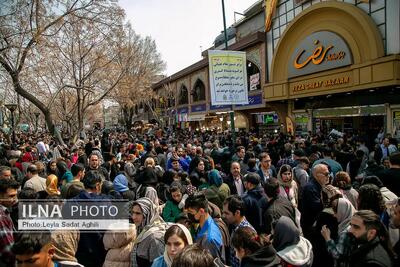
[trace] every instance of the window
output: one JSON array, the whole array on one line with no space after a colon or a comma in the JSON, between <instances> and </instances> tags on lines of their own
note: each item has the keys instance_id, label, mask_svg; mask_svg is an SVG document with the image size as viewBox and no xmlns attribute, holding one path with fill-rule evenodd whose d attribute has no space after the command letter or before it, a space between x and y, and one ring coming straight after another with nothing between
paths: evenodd
<instances>
[{"instance_id":1,"label":"window","mask_svg":"<svg viewBox=\"0 0 400 267\"><path fill-rule=\"evenodd\" d=\"M199 79L195 82L195 83L194 87L192 91L193 98L193 102L197 102L200 101L205 100L205 87L203 82Z\"/></svg>"},{"instance_id":2,"label":"window","mask_svg":"<svg viewBox=\"0 0 400 267\"><path fill-rule=\"evenodd\" d=\"M182 85L181 90L180 88L179 99L178 103L179 105L188 104L188 88L187 90L186 86Z\"/></svg>"}]
</instances>

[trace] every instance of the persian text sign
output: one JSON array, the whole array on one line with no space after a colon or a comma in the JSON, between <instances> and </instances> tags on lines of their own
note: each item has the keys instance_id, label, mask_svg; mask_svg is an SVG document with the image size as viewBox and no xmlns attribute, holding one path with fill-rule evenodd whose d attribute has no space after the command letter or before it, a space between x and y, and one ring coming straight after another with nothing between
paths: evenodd
<instances>
[{"instance_id":1,"label":"persian text sign","mask_svg":"<svg viewBox=\"0 0 400 267\"><path fill-rule=\"evenodd\" d=\"M239 51L229 51L212 50L208 51L209 61L209 70L211 97L211 105L225 105L244 104L248 104L247 74L246 65L246 53Z\"/></svg>"},{"instance_id":2,"label":"persian text sign","mask_svg":"<svg viewBox=\"0 0 400 267\"><path fill-rule=\"evenodd\" d=\"M332 32L326 31L319 31L321 32L316 32L308 36L303 40L300 43L294 51L290 58L289 64L288 75L289 78L300 76L345 66L352 64L352 58L351 51L343 39L338 35Z\"/></svg>"}]
</instances>

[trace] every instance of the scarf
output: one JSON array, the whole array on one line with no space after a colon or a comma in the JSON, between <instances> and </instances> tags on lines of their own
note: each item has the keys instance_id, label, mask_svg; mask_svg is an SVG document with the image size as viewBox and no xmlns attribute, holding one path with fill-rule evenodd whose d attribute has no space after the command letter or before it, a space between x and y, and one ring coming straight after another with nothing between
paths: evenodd
<instances>
[{"instance_id":1,"label":"scarf","mask_svg":"<svg viewBox=\"0 0 400 267\"><path fill-rule=\"evenodd\" d=\"M290 180L286 182L283 181L282 176L282 167L286 166L285 167L289 170L292 171L291 167L288 165L282 165L277 175L277 177L279 184L286 188L291 188L293 184L292 181L293 183L293 174L291 179L292 180Z\"/></svg>"},{"instance_id":2,"label":"scarf","mask_svg":"<svg viewBox=\"0 0 400 267\"><path fill-rule=\"evenodd\" d=\"M58 187L58 177L53 174L52 174L48 176L46 180L46 192L50 195L60 195L60 190L59 192L57 185Z\"/></svg>"},{"instance_id":3,"label":"scarf","mask_svg":"<svg viewBox=\"0 0 400 267\"><path fill-rule=\"evenodd\" d=\"M184 225L180 224L174 224L170 226L172 226L174 225L179 227L183 231L188 242L188 245L192 245L193 243L192 237L188 229ZM172 266L172 261L173 261L169 255L168 256L167 248L167 244L165 244L164 256L164 260L167 266L170 267Z\"/></svg>"},{"instance_id":4,"label":"scarf","mask_svg":"<svg viewBox=\"0 0 400 267\"><path fill-rule=\"evenodd\" d=\"M273 246L276 250L276 251L280 251L289 246L296 244L300 241L300 232L293 221L289 217L285 216L281 216L277 222L277 223L274 229L274 233Z\"/></svg>"},{"instance_id":5,"label":"scarf","mask_svg":"<svg viewBox=\"0 0 400 267\"><path fill-rule=\"evenodd\" d=\"M133 206L138 205L139 205L143 213L144 218L140 226L136 227L138 228L139 237L142 231L144 231L146 227L150 227L157 219L161 219L162 220L159 216L158 209L156 206L149 198L143 197L143 198L136 199L138 200L132 202L130 206L130 211L132 210Z\"/></svg>"},{"instance_id":6,"label":"scarf","mask_svg":"<svg viewBox=\"0 0 400 267\"><path fill-rule=\"evenodd\" d=\"M337 219L339 223L338 228L338 233L342 233L342 232L346 231L350 224L351 219L354 214L356 211L351 202L344 198L339 198L338 200L337 215Z\"/></svg>"}]
</instances>

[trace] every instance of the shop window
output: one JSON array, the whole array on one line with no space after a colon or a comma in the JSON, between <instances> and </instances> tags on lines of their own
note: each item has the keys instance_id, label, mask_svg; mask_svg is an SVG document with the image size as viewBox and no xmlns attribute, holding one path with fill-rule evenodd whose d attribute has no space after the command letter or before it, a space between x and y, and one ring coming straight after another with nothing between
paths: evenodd
<instances>
[{"instance_id":1,"label":"shop window","mask_svg":"<svg viewBox=\"0 0 400 267\"><path fill-rule=\"evenodd\" d=\"M247 61L247 72L248 78L247 76L248 84L248 91L252 91L261 89L260 80L260 71L258 67L252 62L251 61Z\"/></svg>"},{"instance_id":2,"label":"shop window","mask_svg":"<svg viewBox=\"0 0 400 267\"><path fill-rule=\"evenodd\" d=\"M182 86L179 93L179 99L178 103L179 105L188 104L188 88L187 90L186 86L182 85Z\"/></svg>"},{"instance_id":3,"label":"shop window","mask_svg":"<svg viewBox=\"0 0 400 267\"><path fill-rule=\"evenodd\" d=\"M205 100L205 87L203 82L202 81L198 79L196 82L192 91L193 98L193 102L197 102L200 101Z\"/></svg>"}]
</instances>

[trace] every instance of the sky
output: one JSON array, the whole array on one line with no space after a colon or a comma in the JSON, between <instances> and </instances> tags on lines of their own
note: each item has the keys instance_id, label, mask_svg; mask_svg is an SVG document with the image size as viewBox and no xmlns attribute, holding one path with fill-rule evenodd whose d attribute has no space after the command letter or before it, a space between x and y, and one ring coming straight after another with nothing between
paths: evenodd
<instances>
[{"instance_id":1,"label":"sky","mask_svg":"<svg viewBox=\"0 0 400 267\"><path fill-rule=\"evenodd\" d=\"M125 9L127 18L131 23L135 32L143 36L151 36L155 41L162 58L166 63L167 67L164 74L171 75L193 64L202 59L201 52L212 46L215 39L223 29L222 0L119 0L120 6ZM234 23L234 12L242 13L258 0L224 0L227 28ZM236 14L236 20L239 20L242 16Z\"/></svg>"}]
</instances>

